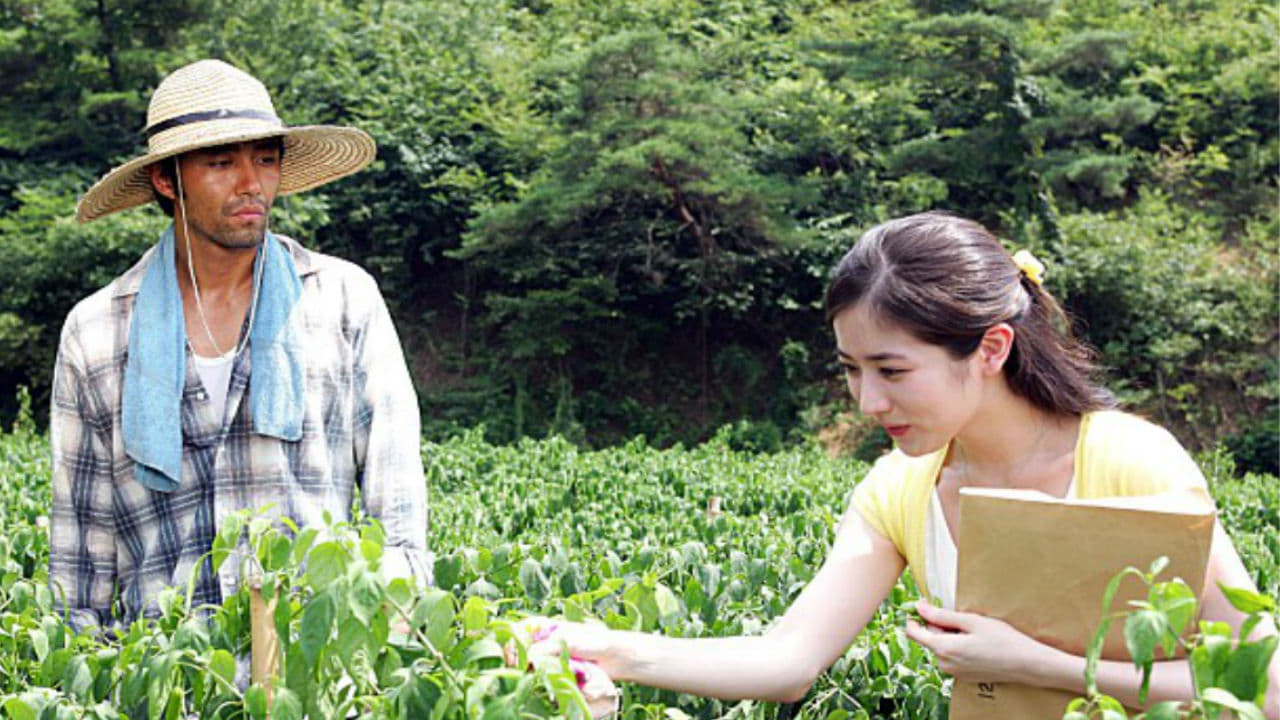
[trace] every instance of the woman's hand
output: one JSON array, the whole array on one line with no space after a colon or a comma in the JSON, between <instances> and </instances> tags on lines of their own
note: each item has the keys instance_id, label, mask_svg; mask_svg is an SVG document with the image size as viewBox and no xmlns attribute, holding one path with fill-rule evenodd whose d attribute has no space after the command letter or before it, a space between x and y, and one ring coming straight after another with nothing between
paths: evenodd
<instances>
[{"instance_id":1,"label":"woman's hand","mask_svg":"<svg viewBox=\"0 0 1280 720\"><path fill-rule=\"evenodd\" d=\"M521 637L526 638L528 656L532 658L543 657L558 657L566 650L571 658L593 662L614 677L618 669L611 661L610 644L608 639L609 629L599 622L587 623L570 622L564 620L535 616L519 621L513 628Z\"/></svg>"},{"instance_id":2,"label":"woman's hand","mask_svg":"<svg viewBox=\"0 0 1280 720\"><path fill-rule=\"evenodd\" d=\"M1058 651L1035 640L1002 621L977 614L945 610L922 600L917 602L917 609L926 624L908 621L906 630L908 637L934 653L939 669L961 680L973 682L1014 682L1038 686L1034 671L1045 664L1046 657Z\"/></svg>"},{"instance_id":3,"label":"woman's hand","mask_svg":"<svg viewBox=\"0 0 1280 720\"><path fill-rule=\"evenodd\" d=\"M609 630L603 626L568 622L535 616L520 621L513 626L513 631L527 648L526 656L530 666L549 659L558 660L564 652L568 652L570 670L574 672L578 686L588 704L593 718L604 718L615 714L619 706L620 694L610 675L596 660L607 656L605 636ZM514 639L503 649L507 665L516 665L520 656Z\"/></svg>"}]
</instances>

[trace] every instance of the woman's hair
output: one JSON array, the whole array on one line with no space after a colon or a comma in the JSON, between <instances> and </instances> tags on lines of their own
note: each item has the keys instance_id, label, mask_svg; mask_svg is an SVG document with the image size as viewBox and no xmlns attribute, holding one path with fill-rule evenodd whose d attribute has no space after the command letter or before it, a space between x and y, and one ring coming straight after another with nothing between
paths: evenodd
<instances>
[{"instance_id":1,"label":"woman's hair","mask_svg":"<svg viewBox=\"0 0 1280 720\"><path fill-rule=\"evenodd\" d=\"M977 349L986 330L1004 321L1014 329L1014 344L1002 371L1012 391L1045 411L1072 415L1115 406L1114 396L1095 380L1098 374L1091 349L1070 335L1069 322L1060 305L1036 282L1024 275L996 237L975 221L931 211L889 221L867 231L837 265L824 301L828 323L841 311L865 302L872 314L902 328L924 342L944 348L955 359L967 357Z\"/></svg>"}]
</instances>

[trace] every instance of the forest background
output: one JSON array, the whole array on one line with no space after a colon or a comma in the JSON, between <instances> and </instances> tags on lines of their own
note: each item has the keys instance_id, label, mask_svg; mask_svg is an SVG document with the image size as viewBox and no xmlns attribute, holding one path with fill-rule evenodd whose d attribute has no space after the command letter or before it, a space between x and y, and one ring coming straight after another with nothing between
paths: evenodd
<instances>
[{"instance_id":1,"label":"forest background","mask_svg":"<svg viewBox=\"0 0 1280 720\"><path fill-rule=\"evenodd\" d=\"M379 161L359 176L277 203L272 226L315 248L358 262L377 276L401 333L430 437L480 425L494 442L552 433L597 446L642 434L652 443L696 442L718 432L740 448L767 450L815 434L835 448L873 456L888 440L853 416L839 381L819 301L829 269L864 229L896 215L937 208L978 219L1046 261L1048 288L1064 301L1108 368L1108 383L1128 406L1164 424L1196 450L1226 445L1242 470L1280 472L1280 274L1278 9L1274 3L1243 0L757 0L346 0L0 0L0 421L7 427L27 386L44 418L58 332L70 306L134 263L168 221L153 207L81 226L72 219L76 200L105 170L140 152L147 100L161 76L196 58L221 57L264 80L285 122L357 124L379 143Z\"/></svg>"}]
</instances>

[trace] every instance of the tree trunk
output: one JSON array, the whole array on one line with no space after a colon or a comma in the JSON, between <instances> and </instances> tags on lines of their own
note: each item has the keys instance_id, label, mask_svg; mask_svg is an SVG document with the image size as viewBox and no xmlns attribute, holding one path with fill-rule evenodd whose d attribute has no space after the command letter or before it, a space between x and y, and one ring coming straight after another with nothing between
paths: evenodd
<instances>
[{"instance_id":1,"label":"tree trunk","mask_svg":"<svg viewBox=\"0 0 1280 720\"><path fill-rule=\"evenodd\" d=\"M123 91L123 83L121 77L118 58L118 54L113 35L113 25L104 0L97 0L97 15L101 32L101 38L100 49L108 64L108 71L112 89L117 92Z\"/></svg>"}]
</instances>

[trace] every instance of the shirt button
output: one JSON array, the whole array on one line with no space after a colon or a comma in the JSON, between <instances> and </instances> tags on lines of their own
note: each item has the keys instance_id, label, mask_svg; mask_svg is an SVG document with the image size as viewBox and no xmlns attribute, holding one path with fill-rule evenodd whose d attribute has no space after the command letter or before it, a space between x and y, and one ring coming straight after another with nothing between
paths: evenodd
<instances>
[{"instance_id":1,"label":"shirt button","mask_svg":"<svg viewBox=\"0 0 1280 720\"><path fill-rule=\"evenodd\" d=\"M203 401L207 399L207 394L203 391L201 391L197 393L197 399Z\"/></svg>"}]
</instances>

